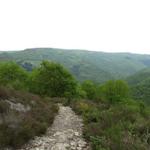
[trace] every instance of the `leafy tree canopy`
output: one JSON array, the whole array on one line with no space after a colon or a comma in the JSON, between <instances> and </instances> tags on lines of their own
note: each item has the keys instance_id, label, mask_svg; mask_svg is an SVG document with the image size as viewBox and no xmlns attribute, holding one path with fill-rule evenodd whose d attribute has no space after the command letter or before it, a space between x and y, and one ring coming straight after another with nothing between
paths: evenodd
<instances>
[{"instance_id":1,"label":"leafy tree canopy","mask_svg":"<svg viewBox=\"0 0 150 150\"><path fill-rule=\"evenodd\" d=\"M105 98L110 101L112 102L119 101L123 99L128 97L129 93L129 90L128 85L125 81L119 80L114 81L116 80L114 80L113 80L106 82L102 87L102 92Z\"/></svg>"},{"instance_id":2,"label":"leafy tree canopy","mask_svg":"<svg viewBox=\"0 0 150 150\"><path fill-rule=\"evenodd\" d=\"M24 84L27 78L27 74L28 75L26 71L14 62L4 62L6 63L1 63L0 66L0 85L7 86L11 86L15 88L21 88Z\"/></svg>"},{"instance_id":3,"label":"leafy tree canopy","mask_svg":"<svg viewBox=\"0 0 150 150\"><path fill-rule=\"evenodd\" d=\"M30 91L38 94L53 97L69 97L75 95L76 95L76 91L77 85L76 81L70 73L61 65L57 63L45 61L43 61L40 66L41 67L36 68L31 74L29 81L30 81Z\"/></svg>"},{"instance_id":4,"label":"leafy tree canopy","mask_svg":"<svg viewBox=\"0 0 150 150\"><path fill-rule=\"evenodd\" d=\"M87 80L82 83L82 88L86 93L86 97L89 99L96 99L97 90L97 86L91 81L89 80Z\"/></svg>"}]
</instances>

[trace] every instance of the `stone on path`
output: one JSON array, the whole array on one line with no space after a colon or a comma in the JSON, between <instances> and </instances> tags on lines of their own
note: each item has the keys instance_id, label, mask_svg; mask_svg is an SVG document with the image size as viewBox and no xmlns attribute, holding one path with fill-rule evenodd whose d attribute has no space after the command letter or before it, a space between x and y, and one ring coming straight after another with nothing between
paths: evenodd
<instances>
[{"instance_id":1,"label":"stone on path","mask_svg":"<svg viewBox=\"0 0 150 150\"><path fill-rule=\"evenodd\" d=\"M59 105L59 112L57 116L56 116L52 126L48 129L46 134L41 137L35 137L35 139L30 141L29 143L19 150L90 150L89 146L88 145L84 139L82 137L82 128L83 126L82 119L74 113L70 107L65 107L61 105Z\"/></svg>"}]
</instances>

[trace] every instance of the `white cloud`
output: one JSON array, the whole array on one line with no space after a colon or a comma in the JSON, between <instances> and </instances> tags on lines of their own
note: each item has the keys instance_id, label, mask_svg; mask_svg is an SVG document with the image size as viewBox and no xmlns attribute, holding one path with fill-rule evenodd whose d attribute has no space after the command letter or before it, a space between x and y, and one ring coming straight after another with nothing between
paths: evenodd
<instances>
[{"instance_id":1,"label":"white cloud","mask_svg":"<svg viewBox=\"0 0 150 150\"><path fill-rule=\"evenodd\" d=\"M32 47L54 47L65 48L84 49L106 51L115 51L117 52L126 51L138 53L150 53L150 1L148 0L79 0L12 0L0 0L0 50L18 50L27 48Z\"/></svg>"}]
</instances>

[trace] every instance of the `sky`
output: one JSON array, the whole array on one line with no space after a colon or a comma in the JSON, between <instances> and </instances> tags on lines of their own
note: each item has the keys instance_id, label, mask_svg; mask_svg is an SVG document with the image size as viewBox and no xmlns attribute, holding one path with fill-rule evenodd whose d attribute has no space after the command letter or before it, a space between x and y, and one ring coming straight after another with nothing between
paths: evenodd
<instances>
[{"instance_id":1,"label":"sky","mask_svg":"<svg viewBox=\"0 0 150 150\"><path fill-rule=\"evenodd\" d=\"M42 47L64 48L69 49L84 49L97 51L116 52L126 52L139 53L150 54L150 0L0 0L0 50L22 50L27 48Z\"/></svg>"}]
</instances>

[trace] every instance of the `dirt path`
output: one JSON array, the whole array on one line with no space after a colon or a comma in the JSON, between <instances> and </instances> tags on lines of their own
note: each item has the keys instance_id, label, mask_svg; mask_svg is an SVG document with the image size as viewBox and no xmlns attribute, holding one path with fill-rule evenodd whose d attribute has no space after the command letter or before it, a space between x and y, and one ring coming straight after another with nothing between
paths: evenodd
<instances>
[{"instance_id":1,"label":"dirt path","mask_svg":"<svg viewBox=\"0 0 150 150\"><path fill-rule=\"evenodd\" d=\"M59 105L59 112L55 119L53 124L51 128L48 129L46 134L45 135L41 137L37 137L27 145L25 146L27 147L20 149L23 150L89 150L88 146L84 139L82 137L82 128L83 124L82 123L82 119L74 113L70 107L65 107L61 105Z\"/></svg>"}]
</instances>

